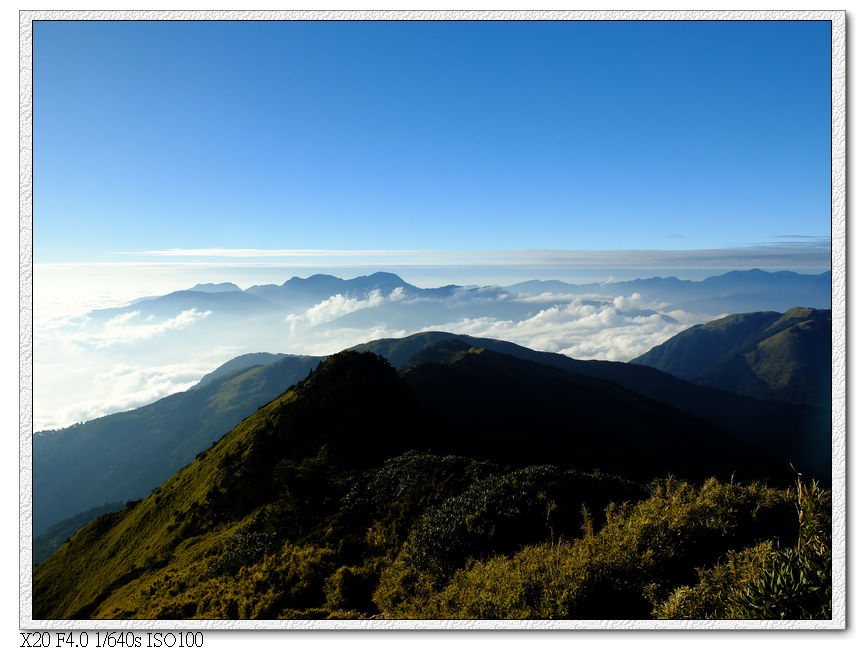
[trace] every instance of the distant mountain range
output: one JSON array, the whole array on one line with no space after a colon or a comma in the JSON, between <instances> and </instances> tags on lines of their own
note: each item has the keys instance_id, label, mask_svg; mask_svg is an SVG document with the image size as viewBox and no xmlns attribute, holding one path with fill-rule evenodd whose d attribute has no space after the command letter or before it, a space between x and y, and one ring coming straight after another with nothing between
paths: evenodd
<instances>
[{"instance_id":1,"label":"distant mountain range","mask_svg":"<svg viewBox=\"0 0 865 650\"><path fill-rule=\"evenodd\" d=\"M512 343L441 332L426 332L398 339L382 339L354 347L354 351L376 353L404 372L428 364L450 368L447 378L431 379L444 371L429 366L406 377L411 385L428 387L426 409L441 404L460 403L473 395L478 408L446 409L436 416L440 421L450 413L460 413L456 420L442 425L442 435L471 441L473 429L484 430L484 421L499 430L519 416L527 427L538 411L557 413L556 423L571 417L577 422L589 422L591 431L606 431L603 437L612 441L619 433L605 424L647 409L681 424L660 427L666 431L711 430L715 440L726 440L731 445L747 445L758 458L768 455L784 461L793 460L802 469L825 480L829 475L829 411L815 406L760 400L696 384L638 363L579 361L563 355L532 350ZM34 437L34 529L37 536L56 523L107 502L124 502L143 497L261 406L281 395L288 387L305 378L325 358L257 353L235 358L203 378L196 387L146 406L56 431L37 433ZM813 381L808 363L798 363L796 353L811 349L787 346L788 358L775 355L773 364L792 367L788 383L802 387ZM628 465L621 458L609 457L602 446L589 455L591 466L607 470ZM735 335L716 344L718 360L737 352L745 338ZM768 324L762 315L746 314L731 319ZM641 416L618 427L625 431L652 417ZM548 462L546 445L539 447L537 462ZM722 449L713 448L711 456L719 461L727 457ZM804 312L783 322L807 323ZM825 340L829 331L816 328L810 333ZM687 474L690 464L681 462L674 470ZM800 395L815 395L826 388L816 387ZM527 459L535 457L533 449L520 452ZM632 404L622 412L615 401ZM478 359L467 352L484 350ZM788 330L768 328L778 336ZM465 447L461 450L479 454L479 449ZM489 446L482 436L476 445ZM675 358L675 349L662 358ZM485 457L497 458L494 448ZM707 468L697 463L698 474ZM625 467L632 475L639 468ZM495 407L507 403L509 411Z\"/></svg>"},{"instance_id":2,"label":"distant mountain range","mask_svg":"<svg viewBox=\"0 0 865 650\"><path fill-rule=\"evenodd\" d=\"M282 284L255 285L243 290L233 283L199 284L187 290L177 291L163 296L140 299L125 307L97 310L89 315L96 319L106 319L128 312L131 307L145 316L169 316L184 310L195 309L225 316L246 316L304 310L337 295L353 299L364 298L377 291L386 297L398 290L403 297L444 300L458 293L477 296L502 295L512 300L527 295L552 294L626 296L638 293L644 298L664 302L671 309L714 314L760 310L785 311L794 306L807 306L826 309L830 306L830 276L828 271L818 275L804 275L788 271L772 272L753 269L748 271L734 271L700 281L681 280L675 277L638 279L624 282L573 284L557 281L528 281L504 287L464 287L449 285L436 288L418 288L392 273L381 272L346 280L331 275L317 274L307 278L293 277Z\"/></svg>"},{"instance_id":3,"label":"distant mountain range","mask_svg":"<svg viewBox=\"0 0 865 650\"><path fill-rule=\"evenodd\" d=\"M785 311L795 306L806 306L829 309L831 301L831 277L828 271L815 275L804 275L789 271L767 272L757 268L745 271L733 271L699 281L681 280L675 277L657 277L621 282L597 283L576 285L555 281L533 281L521 283L507 287L509 291L535 294L543 292L560 293L597 293L619 295L630 295L635 292L648 299L665 301L673 309L680 309L693 312L714 313L748 312L755 310Z\"/></svg>"},{"instance_id":4,"label":"distant mountain range","mask_svg":"<svg viewBox=\"0 0 865 650\"><path fill-rule=\"evenodd\" d=\"M450 295L460 287L451 285L430 289L423 289L407 283L394 273L378 272L367 276L361 276L346 280L331 275L317 274L307 278L293 277L281 285L272 284L254 285L243 291L233 283L199 284L187 290L176 291L166 295L138 300L134 304L135 310L145 315L166 316L190 309L205 310L224 315L253 315L304 309L336 295L357 299L368 296L371 292L378 291L387 296L395 290L403 291L406 297L444 298ZM91 317L105 319L128 311L128 307L104 309L91 312Z\"/></svg>"}]
</instances>

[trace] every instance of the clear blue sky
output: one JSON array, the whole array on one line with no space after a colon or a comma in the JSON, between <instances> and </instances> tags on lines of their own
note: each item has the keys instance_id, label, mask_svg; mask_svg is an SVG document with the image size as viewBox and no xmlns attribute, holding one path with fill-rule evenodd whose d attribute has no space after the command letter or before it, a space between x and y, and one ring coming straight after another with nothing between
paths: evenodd
<instances>
[{"instance_id":1,"label":"clear blue sky","mask_svg":"<svg viewBox=\"0 0 865 650\"><path fill-rule=\"evenodd\" d=\"M34 29L34 217L36 262L112 261L118 252L209 248L488 251L515 249L703 249L829 236L830 225L830 22L360 22L39 22Z\"/></svg>"}]
</instances>

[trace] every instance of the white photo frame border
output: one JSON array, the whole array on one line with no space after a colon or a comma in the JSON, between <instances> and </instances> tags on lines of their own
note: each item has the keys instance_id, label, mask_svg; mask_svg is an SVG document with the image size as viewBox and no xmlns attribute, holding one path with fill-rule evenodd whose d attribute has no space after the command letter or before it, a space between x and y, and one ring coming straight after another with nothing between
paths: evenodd
<instances>
[{"instance_id":1,"label":"white photo frame border","mask_svg":"<svg viewBox=\"0 0 865 650\"><path fill-rule=\"evenodd\" d=\"M29 630L426 630L435 629L482 630L835 630L846 629L847 593L847 500L846 299L847 278L846 193L846 15L844 11L750 11L730 10L708 11L421 11L293 11L153 11L24 11L19 12L19 517L19 626ZM831 21L831 263L832 333L832 619L821 621L788 621L520 620L385 620L363 621L321 620L265 621L241 620L34 620L32 616L32 581L33 287L33 177L32 70L33 22L53 20L136 20L231 21L316 20L365 21L455 20L666 21Z\"/></svg>"}]
</instances>

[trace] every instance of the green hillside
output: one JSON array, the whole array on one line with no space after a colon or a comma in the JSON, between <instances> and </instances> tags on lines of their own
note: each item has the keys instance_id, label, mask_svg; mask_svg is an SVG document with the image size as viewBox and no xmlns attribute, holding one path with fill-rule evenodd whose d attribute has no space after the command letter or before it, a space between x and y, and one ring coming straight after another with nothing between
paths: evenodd
<instances>
[{"instance_id":1,"label":"green hillside","mask_svg":"<svg viewBox=\"0 0 865 650\"><path fill-rule=\"evenodd\" d=\"M221 377L233 372L240 370L244 370L255 366L271 364L276 362L288 356L294 356L296 355L276 354L260 352L261 353L247 353L231 359L213 371L203 376L201 380L192 388L199 388Z\"/></svg>"},{"instance_id":2,"label":"green hillside","mask_svg":"<svg viewBox=\"0 0 865 650\"><path fill-rule=\"evenodd\" d=\"M793 490L704 479L718 468L729 470L759 460L760 454L699 421L612 384L475 348L458 350L452 343L439 350L445 362L413 365L400 373L377 355L346 352L326 359L312 374L251 415L141 501L89 523L34 571L34 619L87 618L531 617L626 618L700 613L712 606L713 616L765 616L759 597L765 576L792 566L820 590L816 604L789 594L769 599L790 617L827 615L828 494L818 489ZM696 482L626 480L607 473L609 465L662 477L677 466L686 469ZM723 567L739 555L747 559L747 570L731 573ZM736 589L720 589L732 580Z\"/></svg>"},{"instance_id":3,"label":"green hillside","mask_svg":"<svg viewBox=\"0 0 865 650\"><path fill-rule=\"evenodd\" d=\"M703 386L725 390L760 399L770 399L829 408L831 395L831 311L794 307L783 314L768 312L734 315L690 328L632 361L632 363L650 366Z\"/></svg>"},{"instance_id":4,"label":"green hillside","mask_svg":"<svg viewBox=\"0 0 865 650\"><path fill-rule=\"evenodd\" d=\"M34 531L39 536L47 527L81 512L108 502L124 502L145 496L246 417L307 375L321 360L317 357L288 356L268 365L242 368L211 379L203 386L169 396L152 404L129 411L110 415L61 430L37 433L33 439L34 470L33 477Z\"/></svg>"}]
</instances>

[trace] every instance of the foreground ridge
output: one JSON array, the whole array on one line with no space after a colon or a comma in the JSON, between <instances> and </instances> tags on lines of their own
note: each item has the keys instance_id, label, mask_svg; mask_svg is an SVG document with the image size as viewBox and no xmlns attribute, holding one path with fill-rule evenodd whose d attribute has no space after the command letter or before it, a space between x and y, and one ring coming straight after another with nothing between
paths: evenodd
<instances>
[{"instance_id":1,"label":"foreground ridge","mask_svg":"<svg viewBox=\"0 0 865 650\"><path fill-rule=\"evenodd\" d=\"M755 581L797 538L796 500L791 490L699 479L717 469L784 476L783 463L756 450L689 416L604 380L586 377L450 339L422 350L400 372L375 353L348 351L323 360L314 372L246 419L144 499L89 523L34 571L34 618L267 618L395 616L515 617L534 616L641 618L665 611L664 601L675 589L692 587L695 567L707 566L745 548ZM566 598L525 599L538 590L506 577L508 556L517 575L529 576L547 552L561 558L562 584L579 584L565 576L596 566L613 580ZM515 610L489 601L488 579L523 593ZM678 470L697 482L668 481L643 487L645 480ZM607 564L623 550L639 564ZM635 482L593 470L597 467L622 471ZM814 503L827 504L824 492L815 492ZM817 517L815 530L827 523Z\"/></svg>"}]
</instances>

